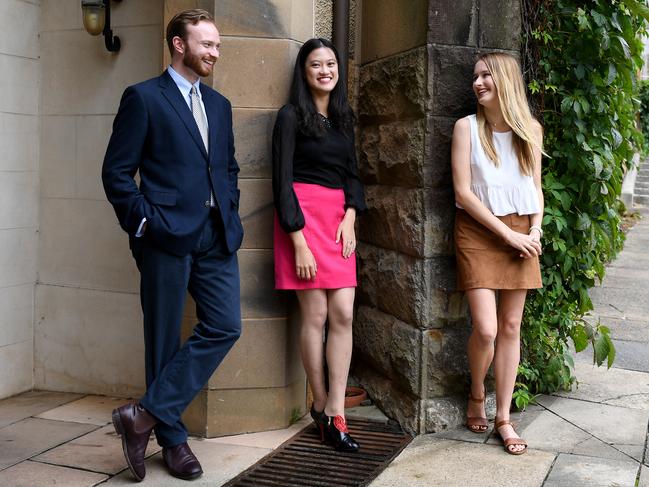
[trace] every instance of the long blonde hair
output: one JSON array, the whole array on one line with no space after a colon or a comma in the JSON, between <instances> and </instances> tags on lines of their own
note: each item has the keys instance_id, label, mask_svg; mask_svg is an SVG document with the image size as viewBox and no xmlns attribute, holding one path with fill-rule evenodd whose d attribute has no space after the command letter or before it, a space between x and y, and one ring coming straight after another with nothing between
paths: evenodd
<instances>
[{"instance_id":1,"label":"long blonde hair","mask_svg":"<svg viewBox=\"0 0 649 487\"><path fill-rule=\"evenodd\" d=\"M506 123L513 130L513 145L518 160L521 173L525 175L532 175L535 166L534 153L535 148L542 150L542 141L534 129L534 120L531 114L527 100L520 65L514 56L504 53L487 53L480 56L477 61L484 61L495 85L502 114ZM476 116L479 138L484 151L488 158L499 168L500 162L494 145L491 126L487 122L482 105L478 103Z\"/></svg>"}]
</instances>

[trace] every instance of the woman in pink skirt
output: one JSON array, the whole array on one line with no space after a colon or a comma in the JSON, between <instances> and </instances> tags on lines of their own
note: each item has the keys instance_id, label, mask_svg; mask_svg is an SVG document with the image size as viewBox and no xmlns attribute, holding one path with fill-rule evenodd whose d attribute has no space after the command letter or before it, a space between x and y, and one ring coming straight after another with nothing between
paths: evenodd
<instances>
[{"instance_id":1,"label":"woman in pink skirt","mask_svg":"<svg viewBox=\"0 0 649 487\"><path fill-rule=\"evenodd\" d=\"M307 41L299 51L294 70L289 103L279 110L273 133L273 188L275 209L274 236L275 273L276 289L296 290L301 314L300 346L302 359L313 394L311 413L323 441L327 440L337 449L343 451L357 451L360 445L348 434L344 413L344 397L352 350L352 320L356 281L355 238L354 226L356 213L365 209L363 189L357 174L353 126L354 116L346 97L344 88L339 82L338 55L333 45L326 39L318 38ZM326 349L329 389L325 387L323 355L323 330L327 319L329 324Z\"/></svg>"}]
</instances>

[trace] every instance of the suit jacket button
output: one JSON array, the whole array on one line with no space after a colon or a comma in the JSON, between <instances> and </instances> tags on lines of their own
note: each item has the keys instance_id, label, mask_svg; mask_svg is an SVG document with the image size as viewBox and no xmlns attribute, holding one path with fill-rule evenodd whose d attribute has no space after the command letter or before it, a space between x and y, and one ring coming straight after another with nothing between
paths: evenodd
<instances>
[{"instance_id":1,"label":"suit jacket button","mask_svg":"<svg viewBox=\"0 0 649 487\"><path fill-rule=\"evenodd\" d=\"M208 207L209 209L210 205L210 200L206 200L204 203L205 207Z\"/></svg>"}]
</instances>

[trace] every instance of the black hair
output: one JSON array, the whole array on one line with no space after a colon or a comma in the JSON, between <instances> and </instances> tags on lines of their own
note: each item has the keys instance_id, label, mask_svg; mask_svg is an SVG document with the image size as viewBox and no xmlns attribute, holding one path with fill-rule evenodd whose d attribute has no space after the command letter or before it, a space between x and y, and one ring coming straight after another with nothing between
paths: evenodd
<instances>
[{"instance_id":1,"label":"black hair","mask_svg":"<svg viewBox=\"0 0 649 487\"><path fill-rule=\"evenodd\" d=\"M298 128L304 135L319 136L324 134L325 128L314 103L311 92L306 80L305 71L306 60L313 50L324 47L332 50L340 69L339 55L335 47L329 40L322 38L312 38L305 42L300 49L296 59L290 93L289 104L295 108L298 122ZM339 80L330 94L328 109L328 117L334 127L346 134L352 133L354 120L354 115L346 95L346 90L339 73Z\"/></svg>"}]
</instances>

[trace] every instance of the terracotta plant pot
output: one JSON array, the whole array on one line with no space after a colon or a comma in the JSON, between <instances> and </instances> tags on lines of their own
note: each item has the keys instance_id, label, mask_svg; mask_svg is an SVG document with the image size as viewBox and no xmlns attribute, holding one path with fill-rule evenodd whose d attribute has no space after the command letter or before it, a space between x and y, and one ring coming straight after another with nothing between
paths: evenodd
<instances>
[{"instance_id":1,"label":"terracotta plant pot","mask_svg":"<svg viewBox=\"0 0 649 487\"><path fill-rule=\"evenodd\" d=\"M355 387L347 387L345 393L345 401L344 408L350 408L359 406L361 402L367 399L367 394L365 390L361 388Z\"/></svg>"}]
</instances>

